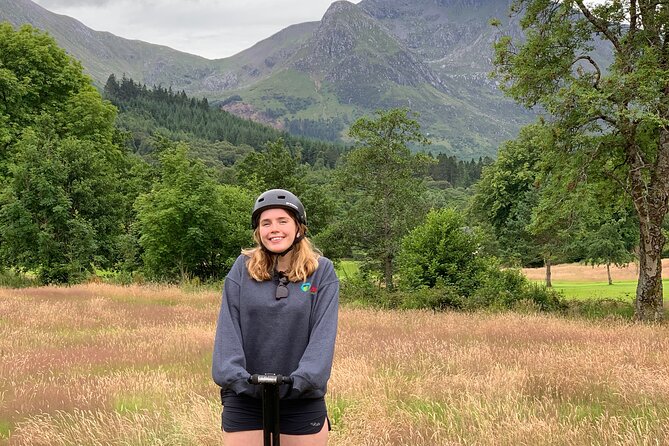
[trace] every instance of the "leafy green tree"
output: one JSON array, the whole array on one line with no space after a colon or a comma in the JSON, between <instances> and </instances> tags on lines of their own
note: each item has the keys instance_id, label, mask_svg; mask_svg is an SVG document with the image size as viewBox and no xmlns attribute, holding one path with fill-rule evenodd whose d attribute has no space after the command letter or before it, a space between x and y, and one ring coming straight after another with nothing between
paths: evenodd
<instances>
[{"instance_id":1,"label":"leafy green tree","mask_svg":"<svg viewBox=\"0 0 669 446\"><path fill-rule=\"evenodd\" d=\"M122 232L118 239L114 268L126 274L126 277L131 277L131 274L142 269L142 248L139 242L140 235L137 223L137 210L134 204L139 196L150 192L154 183L159 180L159 171L157 166L151 165L137 155L131 154L126 159L122 169L121 191L123 198L123 215Z\"/></svg>"},{"instance_id":2,"label":"leafy green tree","mask_svg":"<svg viewBox=\"0 0 669 446\"><path fill-rule=\"evenodd\" d=\"M36 271L43 283L79 281L94 265L110 267L120 230L122 217L121 195L119 191L119 167L125 157L114 142L116 109L101 98L82 71L80 64L72 59L47 35L26 26L17 31L4 22L0 27L0 92L4 100L0 102L0 176L4 176L0 193L0 257L5 265Z\"/></svg>"},{"instance_id":3,"label":"leafy green tree","mask_svg":"<svg viewBox=\"0 0 669 446\"><path fill-rule=\"evenodd\" d=\"M492 165L485 168L483 177L476 187L476 193L470 211L478 220L491 225L500 245L499 253L506 263L513 265L516 258L524 267L542 261L546 269L546 286L551 287L551 265L556 261L570 261L583 259L586 254L585 246L602 224L610 220L620 205L602 179L591 176L588 184L574 183L571 176L551 168L554 164L550 149L554 143L551 127L540 122L522 129L516 140L506 142L500 150L498 160Z\"/></svg>"},{"instance_id":4,"label":"leafy green tree","mask_svg":"<svg viewBox=\"0 0 669 446\"><path fill-rule=\"evenodd\" d=\"M164 150L160 157L161 168L160 179L149 193L140 195L136 202L137 221L145 268L152 277L170 280L185 280L192 277L207 279L224 277L243 247L252 243L248 211L252 208L253 196L239 187L216 184L211 172L207 170L201 161L188 158L188 147L180 143L174 147Z\"/></svg>"},{"instance_id":5,"label":"leafy green tree","mask_svg":"<svg viewBox=\"0 0 669 446\"><path fill-rule=\"evenodd\" d=\"M434 287L437 283L454 287L460 295L466 296L479 286L482 274L487 270L489 263L480 250L480 234L466 226L461 213L453 209L432 210L427 216L425 222L413 229L402 241L402 246L397 259L398 269L403 287L409 289L424 287Z\"/></svg>"},{"instance_id":6,"label":"leafy green tree","mask_svg":"<svg viewBox=\"0 0 669 446\"><path fill-rule=\"evenodd\" d=\"M661 254L665 241L661 226L669 208L669 93L667 86L669 69L669 49L666 42L666 32L669 25L669 5L663 2L640 0L607 0L596 4L578 0L555 2L544 0L514 0L514 11L524 13L521 22L525 35L522 41L505 35L496 43L496 73L507 93L527 106L540 105L555 118L553 124L557 142L553 148L555 168L572 177L572 183L586 181L591 173L602 173L608 177L611 185L628 196L638 217L640 238L639 249L639 277L635 302L635 314L639 320L658 321L664 318L661 265ZM613 62L609 67L601 66L594 52L594 43L602 39L612 50Z\"/></svg>"},{"instance_id":7,"label":"leafy green tree","mask_svg":"<svg viewBox=\"0 0 669 446\"><path fill-rule=\"evenodd\" d=\"M119 192L118 171L110 160L101 153L96 143L71 137L60 140L54 134L37 133L32 128L25 131L8 163L9 178L0 200L0 252L6 263L24 269L36 270L43 283L76 281L81 279L95 265L110 266L122 216L122 196Z\"/></svg>"},{"instance_id":8,"label":"leafy green tree","mask_svg":"<svg viewBox=\"0 0 669 446\"><path fill-rule=\"evenodd\" d=\"M530 229L533 212L539 201L539 177L541 173L541 154L550 136L548 129L540 124L523 128L517 140L506 141L499 150L497 160L492 164L484 167L481 179L475 186L475 192L469 212L478 222L486 222L491 226L500 246L499 255L507 265L535 266L546 259L541 256L541 244Z\"/></svg>"},{"instance_id":9,"label":"leafy green tree","mask_svg":"<svg viewBox=\"0 0 669 446\"><path fill-rule=\"evenodd\" d=\"M349 135L356 140L356 148L347 154L338 172L337 182L344 192L349 203L345 216L338 229L342 242L365 251L373 267L381 272L388 290L393 290L394 261L399 250L402 237L422 220L427 211L423 198L426 189L424 177L432 158L422 154L412 154L406 144L412 142L425 145L428 141L422 136L418 123L410 117L407 109L392 109L377 112L375 120L363 116L350 127Z\"/></svg>"},{"instance_id":10,"label":"leafy green tree","mask_svg":"<svg viewBox=\"0 0 669 446\"><path fill-rule=\"evenodd\" d=\"M6 21L0 24L0 106L0 160L6 156L10 145L16 141L24 129L37 121L42 114L58 115L71 105L68 100L75 94L86 89L92 90L89 79L83 73L80 63L67 55L65 51L58 47L52 37L28 25L16 30Z\"/></svg>"},{"instance_id":11,"label":"leafy green tree","mask_svg":"<svg viewBox=\"0 0 669 446\"><path fill-rule=\"evenodd\" d=\"M631 251L629 232L627 231L623 221L610 221L605 223L597 230L591 233L585 241L584 245L586 258L584 263L595 265L606 265L608 282L609 286L613 284L610 269L611 263L619 267L625 266L635 258Z\"/></svg>"},{"instance_id":12,"label":"leafy green tree","mask_svg":"<svg viewBox=\"0 0 669 446\"><path fill-rule=\"evenodd\" d=\"M259 193L269 189L277 188L286 189L298 194L304 187L301 178L302 169L300 165L299 152L293 155L281 137L275 141L268 141L265 145L265 150L250 153L236 165L238 183L249 190Z\"/></svg>"}]
</instances>

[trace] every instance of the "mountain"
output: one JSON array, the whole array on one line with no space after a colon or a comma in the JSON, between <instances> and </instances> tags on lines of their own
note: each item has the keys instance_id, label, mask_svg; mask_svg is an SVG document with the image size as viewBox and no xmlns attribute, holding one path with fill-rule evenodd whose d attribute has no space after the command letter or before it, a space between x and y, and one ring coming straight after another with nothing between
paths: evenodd
<instances>
[{"instance_id":1,"label":"mountain","mask_svg":"<svg viewBox=\"0 0 669 446\"><path fill-rule=\"evenodd\" d=\"M27 24L48 32L70 54L81 61L87 72L94 80L98 86L102 86L111 73L125 74L136 79L141 79L150 85L155 84L167 85L173 82L181 83L190 76L198 77L207 70L211 62L204 58L173 50L165 46L149 44L141 41L124 39L107 32L93 31L78 21L69 17L52 13L29 0L0 0L0 20L9 22L16 26Z\"/></svg>"},{"instance_id":2,"label":"mountain","mask_svg":"<svg viewBox=\"0 0 669 446\"><path fill-rule=\"evenodd\" d=\"M362 0L358 5L343 1L333 3L320 21L293 25L230 58L211 60L139 41L124 39L105 32L93 31L74 19L52 13L28 0L0 0L0 20L7 20L16 25L27 23L47 31L71 54L80 60L97 85L102 86L111 72L120 78L123 74L145 84L171 86L174 91L185 90L190 96L205 97L228 111L299 134L330 139L341 138L349 124L358 117L382 108L405 106L420 114L419 120L433 142L431 150L456 155L463 159L495 154L500 141L515 137L521 125L530 121L532 115L502 95L487 74L491 69L492 43L498 31L487 23L493 16L503 20L502 32L520 33L517 23L508 20L509 0Z\"/></svg>"},{"instance_id":3,"label":"mountain","mask_svg":"<svg viewBox=\"0 0 669 446\"><path fill-rule=\"evenodd\" d=\"M290 132L319 137L334 128L340 135L355 118L381 108L404 106L419 113L422 126L433 142L431 150L465 157L494 156L500 141L515 137L520 127L532 119L533 115L503 96L488 74L491 70L492 45L497 31L488 22L493 17L506 17L510 2L490 0L411 1L391 0L364 0L357 5L344 1L333 3L311 35L298 51L269 73L249 86L234 87L226 92L237 101L226 101L225 110L286 128ZM517 24L507 23L508 30L518 29Z\"/></svg>"}]
</instances>

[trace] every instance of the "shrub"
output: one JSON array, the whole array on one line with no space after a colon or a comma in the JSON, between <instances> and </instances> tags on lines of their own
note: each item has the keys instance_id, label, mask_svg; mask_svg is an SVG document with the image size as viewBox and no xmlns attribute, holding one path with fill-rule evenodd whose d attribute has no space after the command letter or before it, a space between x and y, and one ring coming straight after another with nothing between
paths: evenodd
<instances>
[{"instance_id":1,"label":"shrub","mask_svg":"<svg viewBox=\"0 0 669 446\"><path fill-rule=\"evenodd\" d=\"M0 268L0 287L17 288L22 288L34 286L38 285L37 279L30 277L24 273L19 272L13 269L4 269Z\"/></svg>"},{"instance_id":2,"label":"shrub","mask_svg":"<svg viewBox=\"0 0 669 446\"><path fill-rule=\"evenodd\" d=\"M389 309L398 308L400 303L400 295L389 291L375 283L368 277L361 274L357 274L340 282L340 301L346 304L358 306Z\"/></svg>"},{"instance_id":3,"label":"shrub","mask_svg":"<svg viewBox=\"0 0 669 446\"><path fill-rule=\"evenodd\" d=\"M490 268L482 280L482 284L470 297L467 302L467 308L479 308L488 307L502 309L511 309L522 306L534 306L541 311L559 311L565 308L562 295L558 292L542 285L531 283L518 269L509 269L503 270Z\"/></svg>"},{"instance_id":4,"label":"shrub","mask_svg":"<svg viewBox=\"0 0 669 446\"><path fill-rule=\"evenodd\" d=\"M437 286L430 288L425 287L417 290L407 291L401 291L397 292L400 296L400 308L407 309L430 309L434 310L461 309L465 306L465 300L457 291L454 287L442 284L438 284Z\"/></svg>"},{"instance_id":5,"label":"shrub","mask_svg":"<svg viewBox=\"0 0 669 446\"><path fill-rule=\"evenodd\" d=\"M400 278L400 286L404 289L416 289L424 287L434 288L439 282L454 287L459 295L466 296L479 287L482 276L495 260L482 254L480 247L480 237L477 231L466 227L460 213L453 209L442 209L428 213L424 223L413 230L402 240L402 247L398 257L398 274Z\"/></svg>"},{"instance_id":6,"label":"shrub","mask_svg":"<svg viewBox=\"0 0 669 446\"><path fill-rule=\"evenodd\" d=\"M575 300L571 300L567 303L565 312L568 316L583 317L588 319L617 318L621 318L627 320L634 318L634 306L632 302L621 299L607 298L597 298L599 299Z\"/></svg>"}]
</instances>

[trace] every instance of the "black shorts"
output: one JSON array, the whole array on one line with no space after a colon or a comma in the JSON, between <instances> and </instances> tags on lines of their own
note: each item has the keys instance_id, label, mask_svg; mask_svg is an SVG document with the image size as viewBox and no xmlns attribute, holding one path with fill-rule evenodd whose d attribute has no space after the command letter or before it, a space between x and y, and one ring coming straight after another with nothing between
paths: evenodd
<instances>
[{"instance_id":1,"label":"black shorts","mask_svg":"<svg viewBox=\"0 0 669 446\"><path fill-rule=\"evenodd\" d=\"M280 404L280 433L291 435L305 435L319 433L323 427L323 423L327 422L328 430L331 428L327 413L325 401L323 397L314 399L281 399ZM231 392L223 392L222 398L223 402L222 423L222 429L226 432L237 432L263 429L262 418L262 400L242 395L237 395Z\"/></svg>"}]
</instances>

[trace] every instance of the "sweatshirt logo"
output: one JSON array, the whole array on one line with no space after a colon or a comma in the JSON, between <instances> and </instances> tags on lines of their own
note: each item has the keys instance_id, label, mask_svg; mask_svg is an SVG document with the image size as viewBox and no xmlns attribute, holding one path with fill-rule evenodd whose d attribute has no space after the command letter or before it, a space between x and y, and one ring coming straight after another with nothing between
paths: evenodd
<instances>
[{"instance_id":1,"label":"sweatshirt logo","mask_svg":"<svg viewBox=\"0 0 669 446\"><path fill-rule=\"evenodd\" d=\"M313 295L315 295L317 292L317 287L313 286L312 286L310 282L306 282L301 285L301 290L306 293L307 292L308 292Z\"/></svg>"}]
</instances>

